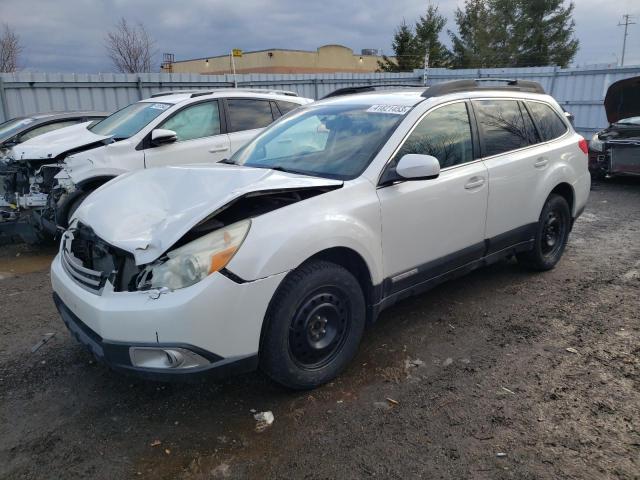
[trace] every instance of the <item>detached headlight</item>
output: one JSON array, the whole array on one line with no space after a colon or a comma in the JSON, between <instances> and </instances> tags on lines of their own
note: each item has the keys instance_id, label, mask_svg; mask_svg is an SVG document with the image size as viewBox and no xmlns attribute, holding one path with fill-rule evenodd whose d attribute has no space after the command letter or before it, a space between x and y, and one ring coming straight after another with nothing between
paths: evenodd
<instances>
[{"instance_id":1,"label":"detached headlight","mask_svg":"<svg viewBox=\"0 0 640 480\"><path fill-rule=\"evenodd\" d=\"M173 290L188 287L200 281L209 275L224 268L233 257L243 242L249 230L251 223L249 219L219 229L167 253L164 257L149 265L139 274L137 282L138 291L165 287Z\"/></svg>"},{"instance_id":2,"label":"detached headlight","mask_svg":"<svg viewBox=\"0 0 640 480\"><path fill-rule=\"evenodd\" d=\"M602 152L604 148L604 144L599 138L597 133L595 134L594 134L589 143L589 147L590 149L595 151Z\"/></svg>"}]
</instances>

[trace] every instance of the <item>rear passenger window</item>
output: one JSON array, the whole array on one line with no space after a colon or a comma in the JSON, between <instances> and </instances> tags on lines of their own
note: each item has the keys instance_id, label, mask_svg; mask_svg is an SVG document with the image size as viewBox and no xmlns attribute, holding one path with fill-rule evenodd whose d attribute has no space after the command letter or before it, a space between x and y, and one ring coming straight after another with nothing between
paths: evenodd
<instances>
[{"instance_id":1,"label":"rear passenger window","mask_svg":"<svg viewBox=\"0 0 640 480\"><path fill-rule=\"evenodd\" d=\"M273 122L273 117L269 100L239 99L228 99L227 102L229 113L230 127L229 132L248 130L266 127Z\"/></svg>"},{"instance_id":2,"label":"rear passenger window","mask_svg":"<svg viewBox=\"0 0 640 480\"><path fill-rule=\"evenodd\" d=\"M290 111L300 106L301 105L292 102L282 101L278 101L276 102L280 111L282 115L284 115Z\"/></svg>"},{"instance_id":3,"label":"rear passenger window","mask_svg":"<svg viewBox=\"0 0 640 480\"><path fill-rule=\"evenodd\" d=\"M528 101L527 105L533 116L543 142L544 141L548 141L560 137L567 131L567 127L553 108L546 104L538 102Z\"/></svg>"},{"instance_id":4,"label":"rear passenger window","mask_svg":"<svg viewBox=\"0 0 640 480\"><path fill-rule=\"evenodd\" d=\"M440 107L429 113L419 123L407 139L395 157L396 161L406 154L419 154L430 155L438 159L441 168L462 164L473 160L473 152L471 130L466 104L461 102Z\"/></svg>"},{"instance_id":5,"label":"rear passenger window","mask_svg":"<svg viewBox=\"0 0 640 480\"><path fill-rule=\"evenodd\" d=\"M473 100L474 109L484 145L484 156L488 157L524 147L534 143L526 126L519 104L516 100Z\"/></svg>"}]
</instances>

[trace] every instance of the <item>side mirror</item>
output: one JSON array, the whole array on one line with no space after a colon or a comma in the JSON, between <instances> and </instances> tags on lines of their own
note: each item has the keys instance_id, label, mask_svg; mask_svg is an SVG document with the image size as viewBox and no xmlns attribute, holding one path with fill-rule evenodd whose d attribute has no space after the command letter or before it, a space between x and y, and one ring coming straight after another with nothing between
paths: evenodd
<instances>
[{"instance_id":1,"label":"side mirror","mask_svg":"<svg viewBox=\"0 0 640 480\"><path fill-rule=\"evenodd\" d=\"M7 149L15 146L19 144L17 137L13 137L13 138L8 139L0 145L0 148L7 148Z\"/></svg>"},{"instance_id":2,"label":"side mirror","mask_svg":"<svg viewBox=\"0 0 640 480\"><path fill-rule=\"evenodd\" d=\"M151 144L155 146L172 143L177 141L177 135L175 131L166 129L154 129L151 133Z\"/></svg>"},{"instance_id":3,"label":"side mirror","mask_svg":"<svg viewBox=\"0 0 640 480\"><path fill-rule=\"evenodd\" d=\"M440 171L440 165L438 160L434 157L429 155L413 154L405 154L399 161L396 167L396 172L401 178L409 180L424 180L438 178Z\"/></svg>"}]
</instances>

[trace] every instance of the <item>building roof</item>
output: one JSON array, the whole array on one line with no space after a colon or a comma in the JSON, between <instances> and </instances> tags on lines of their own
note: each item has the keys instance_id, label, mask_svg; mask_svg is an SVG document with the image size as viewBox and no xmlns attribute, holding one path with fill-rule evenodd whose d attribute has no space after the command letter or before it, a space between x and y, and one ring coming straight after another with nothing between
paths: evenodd
<instances>
[{"instance_id":1,"label":"building roof","mask_svg":"<svg viewBox=\"0 0 640 480\"><path fill-rule=\"evenodd\" d=\"M374 55L364 55L356 53L351 48L338 44L327 44L319 47L315 50L294 49L282 48L275 48L247 51L243 51L243 55L247 55L252 54L268 52L295 52L316 54L321 49L327 47L340 47L351 51L354 56L371 56L378 57ZM228 57L231 52L220 55L214 55L210 56L186 59L176 60L172 62L173 64L187 62Z\"/></svg>"}]
</instances>

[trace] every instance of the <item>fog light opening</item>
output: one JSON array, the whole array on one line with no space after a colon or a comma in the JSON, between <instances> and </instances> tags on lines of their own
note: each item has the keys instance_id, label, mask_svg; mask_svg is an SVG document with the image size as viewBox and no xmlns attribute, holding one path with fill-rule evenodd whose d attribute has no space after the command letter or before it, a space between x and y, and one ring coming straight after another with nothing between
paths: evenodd
<instances>
[{"instance_id":1,"label":"fog light opening","mask_svg":"<svg viewBox=\"0 0 640 480\"><path fill-rule=\"evenodd\" d=\"M155 347L130 347L129 352L132 365L136 367L167 370L174 369L182 369L200 367L211 363L209 360L198 354L187 349L174 347L169 348Z\"/></svg>"}]
</instances>

